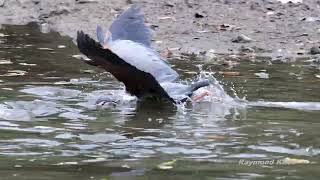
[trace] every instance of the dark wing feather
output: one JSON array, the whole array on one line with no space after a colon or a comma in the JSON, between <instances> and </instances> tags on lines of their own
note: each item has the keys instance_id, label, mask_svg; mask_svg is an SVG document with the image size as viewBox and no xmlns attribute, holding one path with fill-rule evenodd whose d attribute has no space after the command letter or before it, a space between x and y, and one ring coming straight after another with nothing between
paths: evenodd
<instances>
[{"instance_id":1,"label":"dark wing feather","mask_svg":"<svg viewBox=\"0 0 320 180\"><path fill-rule=\"evenodd\" d=\"M124 83L126 89L130 94L135 95L140 98L141 97L150 95L157 96L167 99L174 103L175 102L168 94L151 74L140 70L126 62L115 54L109 49L103 49L101 45L91 38L86 34L85 35L82 31L77 33L77 44L80 51L82 53L92 60L86 61L85 62L91 65L100 67L106 70L112 74L115 78Z\"/></svg>"}]
</instances>

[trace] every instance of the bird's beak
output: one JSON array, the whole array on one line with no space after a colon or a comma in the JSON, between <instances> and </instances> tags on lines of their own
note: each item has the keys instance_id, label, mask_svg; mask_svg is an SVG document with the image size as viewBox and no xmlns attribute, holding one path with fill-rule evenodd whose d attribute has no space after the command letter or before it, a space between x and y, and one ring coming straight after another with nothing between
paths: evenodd
<instances>
[{"instance_id":1,"label":"bird's beak","mask_svg":"<svg viewBox=\"0 0 320 180\"><path fill-rule=\"evenodd\" d=\"M196 102L201 101L205 96L209 96L211 94L207 91L205 92L204 92L199 95L192 98L193 101Z\"/></svg>"}]
</instances>

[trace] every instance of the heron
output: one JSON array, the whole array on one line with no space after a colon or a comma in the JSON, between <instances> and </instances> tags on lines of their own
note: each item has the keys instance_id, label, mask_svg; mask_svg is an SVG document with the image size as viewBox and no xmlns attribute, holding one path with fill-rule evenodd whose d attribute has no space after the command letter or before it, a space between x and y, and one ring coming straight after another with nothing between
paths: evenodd
<instances>
[{"instance_id":1,"label":"heron","mask_svg":"<svg viewBox=\"0 0 320 180\"><path fill-rule=\"evenodd\" d=\"M171 66L167 60L159 55L159 53L151 46L151 29L145 24L144 17L140 11L139 5L133 5L118 16L111 25L108 31L104 32L100 25L97 26L96 31L98 42L93 39L82 31L77 31L77 45L80 52L89 58L84 62L90 65L102 68L112 74L116 79L124 84L126 91L130 94L136 96L139 100L148 97L155 97L169 101L175 104L185 102L189 99L198 100L207 95L207 91L195 97L193 97L195 91L210 84L209 80L202 80L189 85L178 82L179 75Z\"/></svg>"}]
</instances>

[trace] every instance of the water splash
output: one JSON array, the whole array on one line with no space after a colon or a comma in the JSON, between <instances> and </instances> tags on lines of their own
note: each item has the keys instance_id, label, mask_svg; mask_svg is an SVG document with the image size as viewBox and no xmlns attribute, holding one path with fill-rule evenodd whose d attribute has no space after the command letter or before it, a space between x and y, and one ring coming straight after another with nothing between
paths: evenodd
<instances>
[{"instance_id":1,"label":"water splash","mask_svg":"<svg viewBox=\"0 0 320 180\"><path fill-rule=\"evenodd\" d=\"M116 110L122 114L132 114L136 110L137 102L137 98L126 93L124 89L116 90L97 90L90 92L83 92L79 90L48 86L38 87L28 87L20 90L20 92L32 95L39 99L31 101L19 101L5 102L0 105L0 115L2 119L8 120L29 121L35 118L41 117L52 116L60 117L73 120L80 119L92 120L96 118L82 113L88 110L101 109L112 109ZM300 110L306 110L311 111L320 110L320 102L272 102L262 101L252 102L239 98L234 88L231 87L234 93L234 98L227 94L222 84L214 77L214 73L203 71L201 66L199 66L200 72L198 76L192 81L210 80L211 84L207 87L203 87L194 92L194 96L202 95L205 92L209 92L207 96L203 97L200 101L193 101L177 105L177 112L185 116L189 112L218 117L226 117L230 116L235 119L241 119L246 117L246 109L252 107L262 107L285 108ZM76 101L75 105L79 107L73 108L63 104L71 101ZM177 82L175 85L167 84L164 87L168 89L173 87L177 89ZM181 86L188 86L191 81L178 85ZM82 80L79 80L80 84L82 85Z\"/></svg>"},{"instance_id":2,"label":"water splash","mask_svg":"<svg viewBox=\"0 0 320 180\"><path fill-rule=\"evenodd\" d=\"M198 79L210 79L211 85L207 87L201 88L195 92L195 95L201 94L205 91L210 91L209 96L206 96L201 102L193 103L193 105L200 104L200 103L209 102L215 104L219 106L229 107L227 112L231 109L244 109L248 107L264 107L283 108L312 111L320 110L320 102L274 102L262 101L252 102L245 100L245 98L242 99L238 97L236 91L232 86L231 89L234 94L234 98L228 95L219 81L217 81L212 72L207 72L202 70L202 66L198 66L200 71ZM219 113L222 114L230 114L228 113Z\"/></svg>"}]
</instances>

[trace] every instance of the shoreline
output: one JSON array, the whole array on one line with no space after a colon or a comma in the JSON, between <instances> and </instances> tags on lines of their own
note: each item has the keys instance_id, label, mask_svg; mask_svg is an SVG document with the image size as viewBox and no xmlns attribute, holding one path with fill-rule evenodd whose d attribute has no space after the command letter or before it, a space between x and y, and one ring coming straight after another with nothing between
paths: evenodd
<instances>
[{"instance_id":1,"label":"shoreline","mask_svg":"<svg viewBox=\"0 0 320 180\"><path fill-rule=\"evenodd\" d=\"M276 59L309 57L314 58L310 53L310 48L320 48L320 3L309 0L298 3L289 3L283 4L275 0L252 0L235 2L227 0L210 1L206 0L199 2L188 0L176 0L171 2L163 0L153 1L133 1L140 6L148 24L153 29L153 46L160 52L178 54L190 54L210 58L218 54L251 54L270 57ZM19 25L34 22L38 23L42 32L57 31L63 36L68 36L74 39L78 30L82 30L95 38L95 29L98 24L107 29L116 16L129 6L131 1L123 1L111 0L107 2L100 0L62 0L58 1L42 0L18 0L14 1L2 0L0 4L0 24Z\"/></svg>"}]
</instances>

